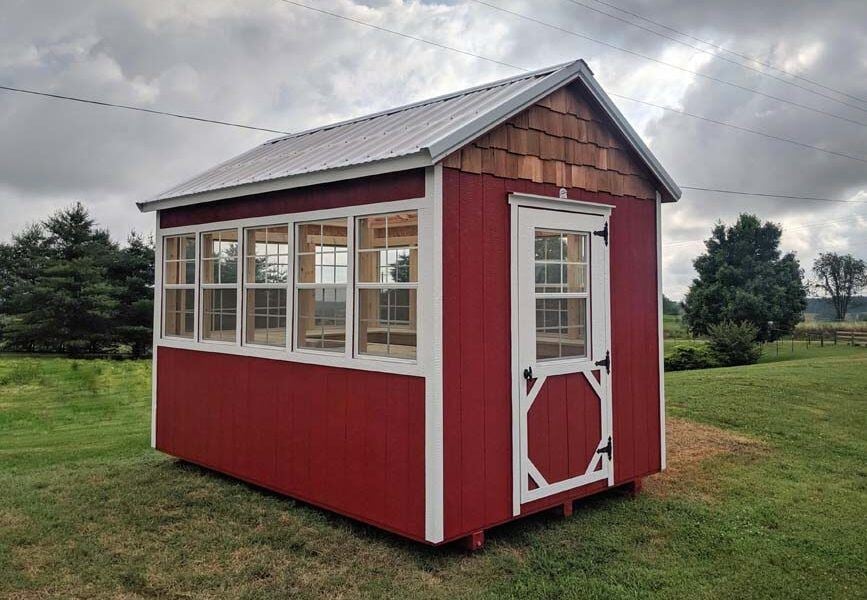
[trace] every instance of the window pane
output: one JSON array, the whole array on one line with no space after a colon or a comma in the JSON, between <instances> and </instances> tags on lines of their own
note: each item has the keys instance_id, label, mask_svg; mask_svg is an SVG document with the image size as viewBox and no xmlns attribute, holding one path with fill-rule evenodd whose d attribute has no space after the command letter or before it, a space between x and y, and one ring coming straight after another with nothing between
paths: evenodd
<instances>
[{"instance_id":1,"label":"window pane","mask_svg":"<svg viewBox=\"0 0 867 600\"><path fill-rule=\"evenodd\" d=\"M235 289L203 289L202 294L202 339L209 340L236 341L237 308L237 293Z\"/></svg>"},{"instance_id":2,"label":"window pane","mask_svg":"<svg viewBox=\"0 0 867 600\"><path fill-rule=\"evenodd\" d=\"M536 294L562 293L586 293L588 276L587 252L588 234L540 230L536 230L534 251L535 259L534 277Z\"/></svg>"},{"instance_id":3,"label":"window pane","mask_svg":"<svg viewBox=\"0 0 867 600\"><path fill-rule=\"evenodd\" d=\"M194 312L194 289L166 289L164 295L164 323L163 327L164 335L168 336L189 338L193 338Z\"/></svg>"},{"instance_id":4,"label":"window pane","mask_svg":"<svg viewBox=\"0 0 867 600\"><path fill-rule=\"evenodd\" d=\"M341 351L345 350L346 328L346 288L323 288L299 289L297 295L297 316L298 324L297 347Z\"/></svg>"},{"instance_id":5,"label":"window pane","mask_svg":"<svg viewBox=\"0 0 867 600\"><path fill-rule=\"evenodd\" d=\"M415 289L361 289L359 293L359 304L357 308L359 317L358 334L358 350L361 354L385 356L408 359L415 359L417 342L416 327L416 299L417 293Z\"/></svg>"},{"instance_id":6,"label":"window pane","mask_svg":"<svg viewBox=\"0 0 867 600\"><path fill-rule=\"evenodd\" d=\"M257 289L247 290L246 309L246 343L282 347L286 345L286 323L287 291L283 289Z\"/></svg>"},{"instance_id":7,"label":"window pane","mask_svg":"<svg viewBox=\"0 0 867 600\"><path fill-rule=\"evenodd\" d=\"M202 282L206 284L233 284L238 282L238 247L237 230L232 229L202 234Z\"/></svg>"},{"instance_id":8,"label":"window pane","mask_svg":"<svg viewBox=\"0 0 867 600\"><path fill-rule=\"evenodd\" d=\"M348 283L348 250L347 246L348 226L346 218L319 222L305 223L299 226L297 246L298 274L297 279L299 283L344 284Z\"/></svg>"},{"instance_id":9,"label":"window pane","mask_svg":"<svg viewBox=\"0 0 867 600\"><path fill-rule=\"evenodd\" d=\"M397 214L366 217L358 220L358 246L359 250L358 281L374 283L418 282L418 220L416 211Z\"/></svg>"},{"instance_id":10,"label":"window pane","mask_svg":"<svg viewBox=\"0 0 867 600\"><path fill-rule=\"evenodd\" d=\"M195 236L173 236L164 238L164 261L163 284L193 284L195 280Z\"/></svg>"},{"instance_id":11,"label":"window pane","mask_svg":"<svg viewBox=\"0 0 867 600\"><path fill-rule=\"evenodd\" d=\"M536 357L538 361L567 357L586 357L587 323L587 298L546 298L536 300Z\"/></svg>"},{"instance_id":12,"label":"window pane","mask_svg":"<svg viewBox=\"0 0 867 600\"><path fill-rule=\"evenodd\" d=\"M288 261L289 257L288 238L288 226L278 226L250 229L246 230L246 282L251 283L286 283L288 279Z\"/></svg>"}]
</instances>

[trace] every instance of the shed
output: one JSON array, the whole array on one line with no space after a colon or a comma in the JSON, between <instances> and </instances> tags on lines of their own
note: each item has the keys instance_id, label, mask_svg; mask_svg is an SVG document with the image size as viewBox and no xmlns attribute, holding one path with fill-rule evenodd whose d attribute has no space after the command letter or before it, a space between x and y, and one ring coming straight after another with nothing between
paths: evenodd
<instances>
[{"instance_id":1,"label":"shed","mask_svg":"<svg viewBox=\"0 0 867 600\"><path fill-rule=\"evenodd\" d=\"M664 395L661 362L660 203L678 200L681 192L599 85L587 65L580 60L371 115L274 139L211 169L138 206L157 215L152 444L163 452L425 543L439 544L463 538L478 547L487 528L558 506L569 514L573 500L617 486L640 487L641 479L665 468Z\"/></svg>"}]
</instances>

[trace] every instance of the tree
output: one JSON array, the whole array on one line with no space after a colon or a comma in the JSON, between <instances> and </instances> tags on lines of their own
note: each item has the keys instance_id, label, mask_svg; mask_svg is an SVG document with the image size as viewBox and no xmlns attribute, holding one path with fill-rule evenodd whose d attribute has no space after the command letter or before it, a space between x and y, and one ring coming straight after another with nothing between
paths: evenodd
<instances>
[{"instance_id":1,"label":"tree","mask_svg":"<svg viewBox=\"0 0 867 600\"><path fill-rule=\"evenodd\" d=\"M760 341L773 340L783 333L792 331L806 307L806 290L800 265L792 252L781 256L779 245L782 229L771 222L761 223L755 215L741 214L734 226L727 227L720 222L714 227L711 238L705 242L706 251L693 262L698 275L691 285L684 302L684 320L694 335L708 334L710 326L727 321L752 323L758 330L757 336Z\"/></svg>"},{"instance_id":2,"label":"tree","mask_svg":"<svg viewBox=\"0 0 867 600\"><path fill-rule=\"evenodd\" d=\"M852 298L862 289L867 287L867 265L864 260L858 259L849 254L841 255L834 253L821 253L813 263L813 271L818 280L816 286L828 296L834 308L837 320L845 320Z\"/></svg>"},{"instance_id":3,"label":"tree","mask_svg":"<svg viewBox=\"0 0 867 600\"><path fill-rule=\"evenodd\" d=\"M663 314L668 315L679 315L681 311L680 303L674 301L663 295L662 300L663 310Z\"/></svg>"},{"instance_id":4,"label":"tree","mask_svg":"<svg viewBox=\"0 0 867 600\"><path fill-rule=\"evenodd\" d=\"M154 256L153 238L146 239L134 232L128 238L126 247L120 249L114 262L109 269L109 278L114 284L118 306L115 320L114 337L116 341L129 346L134 356L143 356L152 343L153 314Z\"/></svg>"}]
</instances>

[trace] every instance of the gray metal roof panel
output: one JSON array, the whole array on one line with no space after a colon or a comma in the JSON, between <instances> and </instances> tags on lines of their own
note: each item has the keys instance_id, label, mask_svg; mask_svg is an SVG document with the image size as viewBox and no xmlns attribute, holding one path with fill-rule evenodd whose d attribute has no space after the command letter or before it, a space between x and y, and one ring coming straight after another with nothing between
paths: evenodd
<instances>
[{"instance_id":1,"label":"gray metal roof panel","mask_svg":"<svg viewBox=\"0 0 867 600\"><path fill-rule=\"evenodd\" d=\"M327 171L354 167L413 156L413 164L432 164L559 87L577 79L583 82L658 178L673 199L680 198L680 190L604 92L585 63L579 60L404 106L270 140L164 192L152 200L140 204L140 208L149 210L168 201L193 203L215 194L223 196L232 188L251 185L281 185L280 181Z\"/></svg>"}]
</instances>

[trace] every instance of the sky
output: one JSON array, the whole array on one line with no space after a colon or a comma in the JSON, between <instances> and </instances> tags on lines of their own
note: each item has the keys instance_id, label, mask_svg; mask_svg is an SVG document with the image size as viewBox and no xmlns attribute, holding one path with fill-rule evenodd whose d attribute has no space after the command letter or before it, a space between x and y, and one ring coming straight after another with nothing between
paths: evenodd
<instances>
[{"instance_id":1,"label":"sky","mask_svg":"<svg viewBox=\"0 0 867 600\"><path fill-rule=\"evenodd\" d=\"M518 74L515 69L353 23L277 0L75 0L0 0L0 84L162 110L294 132ZM607 91L867 160L867 3L862 0L791 1L701 0L440 0L298 0L305 4L531 70L583 57ZM271 134L0 91L0 241L76 200L85 203L99 223L121 241L132 231L153 232L153 214L140 215L135 204L270 138ZM867 163L791 144L615 97L615 101L679 185L832 199L838 202L761 198L685 190L682 200L663 208L663 278L665 294L680 300L695 275L692 264L715 222L733 223L739 213L749 212L783 226L782 250L795 252L807 273L818 252L848 252L867 258ZM598 40L592 41L492 8L486 3ZM757 59L784 71L770 69L728 51ZM613 7L653 19L654 25ZM655 35L628 22L663 34Z\"/></svg>"}]
</instances>

